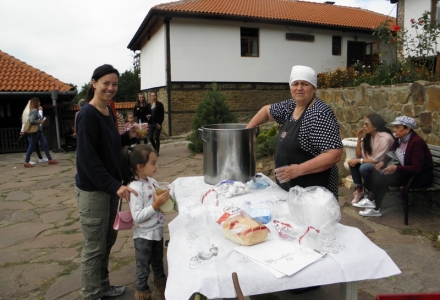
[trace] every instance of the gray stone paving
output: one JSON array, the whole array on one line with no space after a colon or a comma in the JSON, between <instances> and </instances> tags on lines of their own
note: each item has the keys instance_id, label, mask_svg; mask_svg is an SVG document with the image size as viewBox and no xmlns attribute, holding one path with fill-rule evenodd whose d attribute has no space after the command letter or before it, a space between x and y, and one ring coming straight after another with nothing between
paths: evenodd
<instances>
[{"instance_id":1,"label":"gray stone paving","mask_svg":"<svg viewBox=\"0 0 440 300\"><path fill-rule=\"evenodd\" d=\"M81 299L80 290L80 261L82 236L77 219L77 209L74 194L75 152L53 153L53 157L59 161L58 165L50 166L46 163L37 163L35 168L27 169L23 167L23 153L0 155L0 299L59 299L66 300ZM437 275L440 271L440 252L424 237L400 234L400 230L406 228L440 232L440 216L438 212L414 205L410 207L410 226L403 225L403 217L402 206L397 194L389 194L384 202L382 218L363 218L358 215L358 210L347 204L351 199L351 191L341 187L340 200L342 212L341 223L357 227L389 254L402 271L401 275L390 278L360 282L358 300L375 299L376 294L391 293L409 293L432 292L440 290L440 280ZM179 177L203 175L203 158L202 154L194 155L187 149L186 142L180 141L163 145L159 159L160 168L156 180L171 182ZM127 288L126 293L117 299L134 299L134 286L135 276L134 253L131 231L121 231L112 252L111 261L111 281L116 284L124 284ZM265 299L339 299L339 284L334 284L300 295L294 295L287 291L266 295ZM166 214L167 222L171 221L178 213ZM169 237L169 229L165 228L165 239ZM122 209L129 209L125 202ZM258 295L255 299L264 299Z\"/></svg>"}]
</instances>

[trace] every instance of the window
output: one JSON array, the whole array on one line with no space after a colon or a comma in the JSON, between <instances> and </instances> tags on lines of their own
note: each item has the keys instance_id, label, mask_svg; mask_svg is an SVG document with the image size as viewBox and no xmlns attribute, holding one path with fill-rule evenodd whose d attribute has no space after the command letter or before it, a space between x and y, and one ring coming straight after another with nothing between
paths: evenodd
<instances>
[{"instance_id":1,"label":"window","mask_svg":"<svg viewBox=\"0 0 440 300\"><path fill-rule=\"evenodd\" d=\"M257 28L249 28L241 27L240 29L241 43L241 56L244 57L258 57L259 55L259 29Z\"/></svg>"},{"instance_id":2,"label":"window","mask_svg":"<svg viewBox=\"0 0 440 300\"><path fill-rule=\"evenodd\" d=\"M335 55L340 56L341 54L342 39L341 36L332 36L332 55Z\"/></svg>"}]
</instances>

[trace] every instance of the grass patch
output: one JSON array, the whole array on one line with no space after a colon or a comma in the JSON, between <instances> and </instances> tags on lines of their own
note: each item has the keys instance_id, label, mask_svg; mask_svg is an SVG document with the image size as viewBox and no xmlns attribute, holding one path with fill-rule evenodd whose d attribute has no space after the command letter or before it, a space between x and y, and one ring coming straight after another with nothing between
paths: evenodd
<instances>
[{"instance_id":1,"label":"grass patch","mask_svg":"<svg viewBox=\"0 0 440 300\"><path fill-rule=\"evenodd\" d=\"M439 238L440 232L434 231L429 231L425 232L421 230L417 229L411 229L405 228L399 232L403 235L420 236L426 238L431 241L431 243L435 249L440 250L440 242Z\"/></svg>"},{"instance_id":2,"label":"grass patch","mask_svg":"<svg viewBox=\"0 0 440 300\"><path fill-rule=\"evenodd\" d=\"M135 263L135 257L133 256L130 257L116 258L114 256L110 256L112 257L111 260L112 263L111 268L111 272L121 269L121 268L133 263L134 261Z\"/></svg>"},{"instance_id":3,"label":"grass patch","mask_svg":"<svg viewBox=\"0 0 440 300\"><path fill-rule=\"evenodd\" d=\"M64 270L57 274L60 276L63 276L71 274L71 272L79 268L80 265L77 263L76 263L69 261L59 261L58 263L65 268L63 269Z\"/></svg>"}]
</instances>

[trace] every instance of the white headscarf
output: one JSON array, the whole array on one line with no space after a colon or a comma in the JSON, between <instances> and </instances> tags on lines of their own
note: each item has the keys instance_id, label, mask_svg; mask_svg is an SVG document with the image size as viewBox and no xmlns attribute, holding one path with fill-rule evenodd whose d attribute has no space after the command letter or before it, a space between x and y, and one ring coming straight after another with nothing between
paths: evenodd
<instances>
[{"instance_id":1,"label":"white headscarf","mask_svg":"<svg viewBox=\"0 0 440 300\"><path fill-rule=\"evenodd\" d=\"M307 81L315 87L316 90L317 86L317 76L315 72L312 68L305 66L299 65L297 65L292 67L292 69L289 82L289 86L291 86L294 81L301 80Z\"/></svg>"},{"instance_id":2,"label":"white headscarf","mask_svg":"<svg viewBox=\"0 0 440 300\"><path fill-rule=\"evenodd\" d=\"M30 108L30 104L31 100L29 100L24 110L23 109L22 118L22 124L25 124L28 118L29 118Z\"/></svg>"}]
</instances>

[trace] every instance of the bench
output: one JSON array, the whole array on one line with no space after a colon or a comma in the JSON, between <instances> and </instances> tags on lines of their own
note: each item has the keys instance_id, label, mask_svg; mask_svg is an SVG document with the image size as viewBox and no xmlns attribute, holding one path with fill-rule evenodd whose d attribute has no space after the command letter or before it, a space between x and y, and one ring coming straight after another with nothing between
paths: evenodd
<instances>
[{"instance_id":1,"label":"bench","mask_svg":"<svg viewBox=\"0 0 440 300\"><path fill-rule=\"evenodd\" d=\"M440 146L436 146L434 145L428 144L428 148L429 148L433 158L434 166L433 165L434 180L431 186L420 188L410 188L412 181L418 176L413 176L408 182L406 186L403 186L401 192L404 208L404 224L408 226L408 197L410 193L422 193L427 192L436 193L440 192Z\"/></svg>"}]
</instances>

